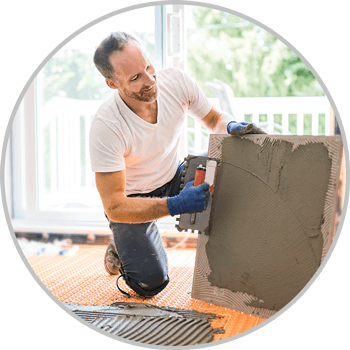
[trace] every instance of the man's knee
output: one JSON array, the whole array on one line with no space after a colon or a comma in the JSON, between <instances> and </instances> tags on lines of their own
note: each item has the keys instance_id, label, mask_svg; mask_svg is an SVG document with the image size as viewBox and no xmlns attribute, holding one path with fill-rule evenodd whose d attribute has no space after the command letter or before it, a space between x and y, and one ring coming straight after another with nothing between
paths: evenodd
<instances>
[{"instance_id":1,"label":"man's knee","mask_svg":"<svg viewBox=\"0 0 350 350\"><path fill-rule=\"evenodd\" d=\"M141 281L139 281L140 286L144 289L147 290L153 290L159 288L168 278L168 277L164 272L162 269L158 269L158 270L154 272L142 277Z\"/></svg>"},{"instance_id":2,"label":"man's knee","mask_svg":"<svg viewBox=\"0 0 350 350\"><path fill-rule=\"evenodd\" d=\"M167 276L164 277L163 273L157 273L142 279L142 281L136 281L130 278L126 278L126 284L138 294L141 296L153 296L161 292L168 285L169 281L169 277Z\"/></svg>"}]
</instances>

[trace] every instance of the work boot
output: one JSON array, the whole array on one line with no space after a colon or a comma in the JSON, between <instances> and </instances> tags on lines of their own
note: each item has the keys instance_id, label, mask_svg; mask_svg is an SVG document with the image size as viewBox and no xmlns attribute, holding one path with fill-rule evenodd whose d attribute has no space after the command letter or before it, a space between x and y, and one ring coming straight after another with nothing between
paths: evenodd
<instances>
[{"instance_id":1,"label":"work boot","mask_svg":"<svg viewBox=\"0 0 350 350\"><path fill-rule=\"evenodd\" d=\"M119 270L121 266L121 262L117 253L115 245L114 240L112 239L107 248L104 258L104 265L107 272L111 275L115 275L119 273Z\"/></svg>"}]
</instances>

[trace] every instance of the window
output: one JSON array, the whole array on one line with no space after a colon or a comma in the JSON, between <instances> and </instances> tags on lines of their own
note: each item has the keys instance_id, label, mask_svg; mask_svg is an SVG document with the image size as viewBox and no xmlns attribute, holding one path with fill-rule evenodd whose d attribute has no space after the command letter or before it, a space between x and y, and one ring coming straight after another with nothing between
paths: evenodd
<instances>
[{"instance_id":1,"label":"window","mask_svg":"<svg viewBox=\"0 0 350 350\"><path fill-rule=\"evenodd\" d=\"M113 30L123 30L139 38L153 62L155 59L155 11L152 6L121 14L116 17L112 17L88 29L71 41L54 56L50 59L36 79L36 102L37 110L36 117L37 133L38 137L37 143L38 205L38 210L64 210L68 208L82 210L101 209L101 202L95 187L93 174L90 166L88 137L91 121L100 104L112 93L93 64L93 53L99 42Z\"/></svg>"},{"instance_id":2,"label":"window","mask_svg":"<svg viewBox=\"0 0 350 350\"><path fill-rule=\"evenodd\" d=\"M270 133L296 134L300 135L307 134L311 135L328 134L330 129L329 102L321 86L303 61L288 47L284 43L268 32L253 23L229 13L209 8L197 6L186 6L186 11L187 71L198 83L208 98L212 100L214 106L234 116L236 120L254 122L264 128ZM188 152L196 154L208 149L208 131L192 118L188 117L187 133L188 137ZM230 95L230 104L223 98L216 98L224 94L222 88Z\"/></svg>"},{"instance_id":3,"label":"window","mask_svg":"<svg viewBox=\"0 0 350 350\"><path fill-rule=\"evenodd\" d=\"M317 81L301 60L288 47L261 28L234 15L205 7L174 4L166 6L152 6L120 14L103 21L86 30L68 43L49 60L29 89L19 110L13 126L12 138L13 194L12 192L14 218L62 224L98 225L105 222L102 205L94 181L94 175L91 171L88 147L88 136L91 120L99 106L111 92L92 63L92 56L97 44L112 31L123 30L139 38L157 69L173 66L186 70L197 82L216 107L228 112L231 106L224 106L214 87L216 78L227 85L234 97L234 105L240 107L239 119L267 125L268 131L279 132L274 126L279 125L282 129L295 134L329 134L329 103ZM180 155L199 154L207 150L209 134L207 130L189 116L184 129ZM287 104L294 108L298 104L298 112L286 109Z\"/></svg>"},{"instance_id":4,"label":"window","mask_svg":"<svg viewBox=\"0 0 350 350\"><path fill-rule=\"evenodd\" d=\"M88 137L91 120L99 106L112 92L106 85L103 78L93 64L93 54L97 45L112 31L123 30L135 36L140 40L157 69L163 68L161 33L163 29L163 8L159 6L151 6L114 16L87 29L62 47L44 66L29 89L19 110L13 127L12 138L16 149L13 153L14 179L14 218L44 222L65 222L90 224L105 221L101 201L94 182L94 176L91 170L88 145Z\"/></svg>"}]
</instances>

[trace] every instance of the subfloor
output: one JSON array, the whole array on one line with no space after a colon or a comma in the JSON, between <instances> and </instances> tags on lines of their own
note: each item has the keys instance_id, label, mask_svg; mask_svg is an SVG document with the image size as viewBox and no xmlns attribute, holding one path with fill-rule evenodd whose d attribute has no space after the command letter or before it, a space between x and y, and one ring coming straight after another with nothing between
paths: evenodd
<instances>
[{"instance_id":1,"label":"subfloor","mask_svg":"<svg viewBox=\"0 0 350 350\"><path fill-rule=\"evenodd\" d=\"M85 305L108 305L114 302L134 302L147 303L160 306L167 306L182 309L195 310L200 312L211 313L220 316L213 320L211 324L213 328L220 328L224 330L224 334L214 334L213 342L224 339L246 331L263 322L265 319L191 298L191 291L196 249L178 249L168 250L170 282L166 289L154 297L145 299L138 296L130 289L126 285L122 279L118 280L120 287L131 295L130 299L118 291L115 283L118 276L111 276L105 271L103 261L106 245L80 245L78 250L73 256L61 255L44 255L26 258L34 271L52 294L61 302Z\"/></svg>"}]
</instances>

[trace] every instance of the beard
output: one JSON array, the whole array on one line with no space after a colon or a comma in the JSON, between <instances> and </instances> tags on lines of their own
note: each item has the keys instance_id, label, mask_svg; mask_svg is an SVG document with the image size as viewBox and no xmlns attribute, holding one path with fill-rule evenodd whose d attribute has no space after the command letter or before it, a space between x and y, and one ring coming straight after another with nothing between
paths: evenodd
<instances>
[{"instance_id":1,"label":"beard","mask_svg":"<svg viewBox=\"0 0 350 350\"><path fill-rule=\"evenodd\" d=\"M157 83L156 81L154 85L150 90L150 87L146 87L142 88L139 92L132 92L124 90L123 93L130 98L134 100L143 102L152 103L156 101L158 96L158 88Z\"/></svg>"}]
</instances>

